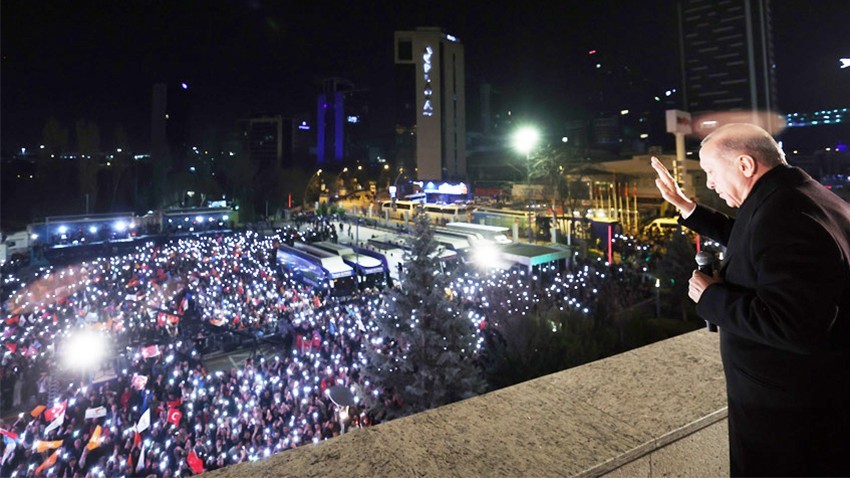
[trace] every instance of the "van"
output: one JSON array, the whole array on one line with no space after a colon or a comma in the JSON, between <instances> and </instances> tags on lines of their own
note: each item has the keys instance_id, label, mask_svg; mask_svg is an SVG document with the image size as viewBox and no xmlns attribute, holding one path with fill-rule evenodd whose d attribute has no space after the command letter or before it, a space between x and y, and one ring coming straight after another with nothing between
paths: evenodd
<instances>
[{"instance_id":1,"label":"van","mask_svg":"<svg viewBox=\"0 0 850 478\"><path fill-rule=\"evenodd\" d=\"M668 218L657 218L653 220L645 227L643 231L645 235L656 236L664 236L669 235L676 231L681 227L676 218Z\"/></svg>"}]
</instances>

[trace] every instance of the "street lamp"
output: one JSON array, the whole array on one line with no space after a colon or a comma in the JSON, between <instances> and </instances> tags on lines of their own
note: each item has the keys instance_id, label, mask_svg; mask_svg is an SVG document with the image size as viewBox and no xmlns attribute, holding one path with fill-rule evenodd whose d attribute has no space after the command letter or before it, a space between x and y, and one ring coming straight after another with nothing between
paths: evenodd
<instances>
[{"instance_id":1,"label":"street lamp","mask_svg":"<svg viewBox=\"0 0 850 478\"><path fill-rule=\"evenodd\" d=\"M309 187L314 177L318 177L322 172L322 169L318 169L313 175L311 175L306 184L305 187L302 204L302 210L307 208L306 207L306 201L307 193L309 189Z\"/></svg>"},{"instance_id":2,"label":"street lamp","mask_svg":"<svg viewBox=\"0 0 850 478\"><path fill-rule=\"evenodd\" d=\"M346 167L342 169L342 170L336 177L334 181L334 186L336 190L336 197L339 197L339 182L341 177L344 173L348 172L348 168Z\"/></svg>"},{"instance_id":3,"label":"street lamp","mask_svg":"<svg viewBox=\"0 0 850 478\"><path fill-rule=\"evenodd\" d=\"M395 201L398 196L398 190L397 183L400 178L404 172L404 167L400 167L399 172L393 182L393 201Z\"/></svg>"},{"instance_id":4,"label":"street lamp","mask_svg":"<svg viewBox=\"0 0 850 478\"><path fill-rule=\"evenodd\" d=\"M539 141L539 131L535 128L530 126L526 126L519 129L514 133L512 142L515 149L526 157L527 181L530 185L530 164L528 164L530 154L536 147Z\"/></svg>"},{"instance_id":5,"label":"street lamp","mask_svg":"<svg viewBox=\"0 0 850 478\"><path fill-rule=\"evenodd\" d=\"M528 196L531 197L530 188L530 177L531 173L530 154L536 147L539 141L539 133L536 128L529 126L524 126L517 130L513 135L512 141L515 149L520 153L524 155L526 160ZM533 243L533 230L532 223L533 213L529 207L528 217L529 241Z\"/></svg>"}]
</instances>

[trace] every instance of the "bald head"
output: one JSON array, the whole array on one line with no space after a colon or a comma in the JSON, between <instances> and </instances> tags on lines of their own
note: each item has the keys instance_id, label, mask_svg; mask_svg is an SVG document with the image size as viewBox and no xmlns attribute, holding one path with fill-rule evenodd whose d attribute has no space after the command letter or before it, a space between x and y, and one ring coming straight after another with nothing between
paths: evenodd
<instances>
[{"instance_id":1,"label":"bald head","mask_svg":"<svg viewBox=\"0 0 850 478\"><path fill-rule=\"evenodd\" d=\"M784 151L767 131L753 124L743 123L733 123L721 126L704 138L700 145L704 148L710 144L722 157L730 159L742 154L750 156L762 166L769 170L775 166L787 164Z\"/></svg>"}]
</instances>

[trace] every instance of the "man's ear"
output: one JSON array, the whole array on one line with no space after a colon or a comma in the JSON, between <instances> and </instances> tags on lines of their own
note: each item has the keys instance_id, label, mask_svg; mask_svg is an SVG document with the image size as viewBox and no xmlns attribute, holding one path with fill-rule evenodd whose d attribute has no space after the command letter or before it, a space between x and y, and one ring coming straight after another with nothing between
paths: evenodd
<instances>
[{"instance_id":1,"label":"man's ear","mask_svg":"<svg viewBox=\"0 0 850 478\"><path fill-rule=\"evenodd\" d=\"M756 174L758 165L756 161L752 156L748 155L740 155L737 159L738 164L736 165L739 170L745 177L750 178Z\"/></svg>"}]
</instances>

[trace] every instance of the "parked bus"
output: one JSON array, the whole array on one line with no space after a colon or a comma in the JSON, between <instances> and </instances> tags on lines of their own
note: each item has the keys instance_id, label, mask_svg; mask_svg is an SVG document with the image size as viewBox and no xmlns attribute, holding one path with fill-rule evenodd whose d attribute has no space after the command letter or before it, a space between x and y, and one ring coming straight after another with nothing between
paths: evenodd
<instances>
[{"instance_id":1,"label":"parked bus","mask_svg":"<svg viewBox=\"0 0 850 478\"><path fill-rule=\"evenodd\" d=\"M524 229L528 227L530 218L534 218L537 214L532 211L515 210L481 207L474 209L471 214L473 223L497 226L512 228L515 223L520 229Z\"/></svg>"},{"instance_id":2,"label":"parked bus","mask_svg":"<svg viewBox=\"0 0 850 478\"><path fill-rule=\"evenodd\" d=\"M353 295L357 290L357 285L353 268L344 263L341 257L321 250L307 251L285 245L281 245L277 250L276 259L279 266L296 281L317 288L321 293L336 296L346 296Z\"/></svg>"},{"instance_id":3,"label":"parked bus","mask_svg":"<svg viewBox=\"0 0 850 478\"><path fill-rule=\"evenodd\" d=\"M313 247L336 255L342 258L345 263L357 271L357 280L359 288L375 288L382 289L386 284L389 271L386 260L377 258L374 253L368 254L360 251L356 248L327 241L322 241L309 244ZM295 248L301 248L306 244L299 242L295 242Z\"/></svg>"},{"instance_id":4,"label":"parked bus","mask_svg":"<svg viewBox=\"0 0 850 478\"><path fill-rule=\"evenodd\" d=\"M373 237L366 242L372 248L386 257L390 267L391 275L396 272L395 280L398 276L397 272L404 269L406 260L405 257L406 253L411 250L410 237L405 235L389 234ZM441 269L444 271L455 269L461 258L456 251L447 249L442 246L438 246L437 254Z\"/></svg>"},{"instance_id":5,"label":"parked bus","mask_svg":"<svg viewBox=\"0 0 850 478\"><path fill-rule=\"evenodd\" d=\"M512 242L507 236L510 230L508 227L477 224L461 222L451 222L446 225L446 229L463 232L478 234L485 240L501 244L508 244Z\"/></svg>"},{"instance_id":6,"label":"parked bus","mask_svg":"<svg viewBox=\"0 0 850 478\"><path fill-rule=\"evenodd\" d=\"M451 221L467 220L472 210L469 205L460 203L452 204L425 204L416 200L398 200L393 203L393 201L384 201L381 206L383 211L389 211L389 218L397 220L411 220L419 207L428 215L434 224L444 224Z\"/></svg>"}]
</instances>

